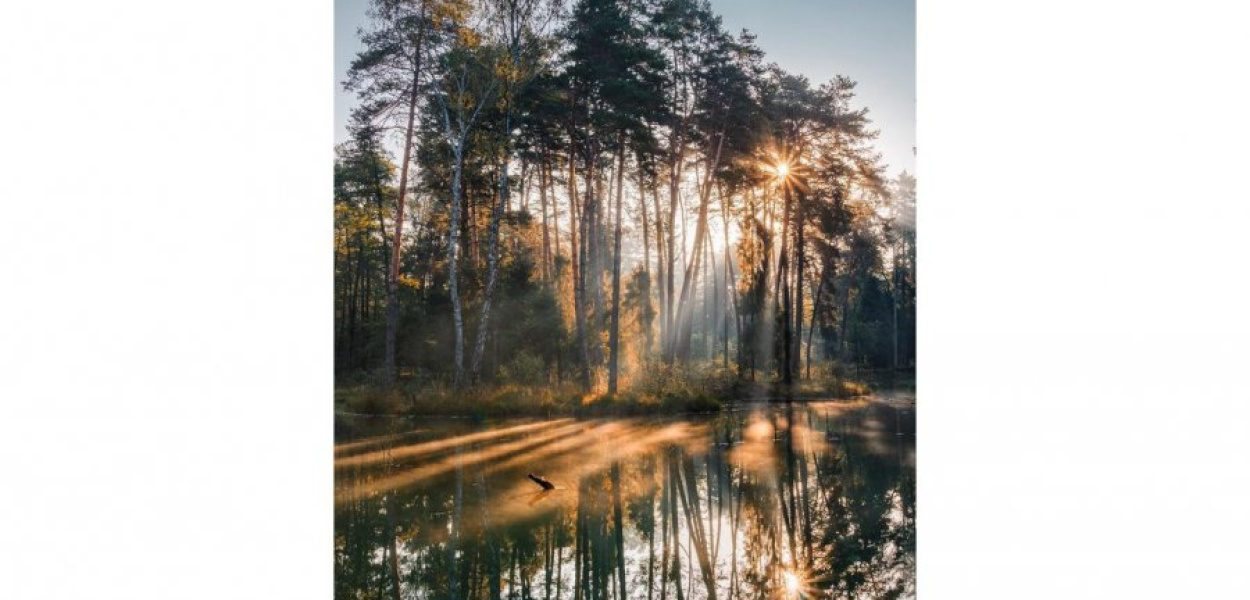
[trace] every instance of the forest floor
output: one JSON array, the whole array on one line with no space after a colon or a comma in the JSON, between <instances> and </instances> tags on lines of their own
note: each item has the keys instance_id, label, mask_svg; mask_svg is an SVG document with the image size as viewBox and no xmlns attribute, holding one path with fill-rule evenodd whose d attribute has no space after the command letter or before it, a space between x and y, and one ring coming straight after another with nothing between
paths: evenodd
<instances>
[{"instance_id":1,"label":"forest floor","mask_svg":"<svg viewBox=\"0 0 1250 600\"><path fill-rule=\"evenodd\" d=\"M805 379L788 386L768 381L746 381L722 372L703 372L699 376L660 377L634 383L616 395L593 392L584 394L576 383L530 384L508 383L478 385L455 390L445 385L428 383L420 385L403 382L391 389L365 384L337 386L335 390L335 413L342 414L485 417L490 416L580 416L703 413L716 412L739 403L792 399L799 400L844 399L865 396L882 389L914 396L914 373L866 373L854 380L843 378Z\"/></svg>"}]
</instances>

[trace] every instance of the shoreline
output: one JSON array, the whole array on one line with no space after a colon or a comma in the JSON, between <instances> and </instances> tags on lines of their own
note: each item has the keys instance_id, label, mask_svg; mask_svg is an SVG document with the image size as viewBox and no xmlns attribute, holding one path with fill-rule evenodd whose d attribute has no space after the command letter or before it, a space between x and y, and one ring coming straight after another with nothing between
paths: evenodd
<instances>
[{"instance_id":1,"label":"shoreline","mask_svg":"<svg viewBox=\"0 0 1250 600\"><path fill-rule=\"evenodd\" d=\"M383 390L365 385L337 386L334 392L334 418L406 417L414 418L477 419L501 417L577 417L715 414L751 404L807 403L821 401L856 401L876 397L892 404L915 405L914 375L908 374L900 381L866 383L843 380L803 381L787 390L777 384L736 382L726 389L714 390L688 388L655 392L628 391L614 395L603 393L582 394L566 385L524 387L515 385L481 386L454 391L444 388Z\"/></svg>"}]
</instances>

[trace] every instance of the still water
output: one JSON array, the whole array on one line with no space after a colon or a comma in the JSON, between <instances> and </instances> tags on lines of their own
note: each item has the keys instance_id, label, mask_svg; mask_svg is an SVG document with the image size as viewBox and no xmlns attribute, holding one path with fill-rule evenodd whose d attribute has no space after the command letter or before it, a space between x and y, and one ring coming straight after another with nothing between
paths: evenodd
<instances>
[{"instance_id":1,"label":"still water","mask_svg":"<svg viewBox=\"0 0 1250 600\"><path fill-rule=\"evenodd\" d=\"M746 406L713 416L490 421L337 417L335 456L335 585L337 598L416 599L721 600L791 598L906 598L915 596L915 404L906 398L876 398L858 401ZM548 491L527 476L531 474L556 486Z\"/></svg>"}]
</instances>

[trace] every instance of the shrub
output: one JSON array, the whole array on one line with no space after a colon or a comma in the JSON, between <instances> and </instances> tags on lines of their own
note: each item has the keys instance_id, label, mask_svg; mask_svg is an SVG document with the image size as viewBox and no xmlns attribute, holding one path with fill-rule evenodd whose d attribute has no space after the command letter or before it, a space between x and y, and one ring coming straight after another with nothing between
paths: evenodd
<instances>
[{"instance_id":1,"label":"shrub","mask_svg":"<svg viewBox=\"0 0 1250 600\"><path fill-rule=\"evenodd\" d=\"M398 390L368 386L360 386L347 391L343 394L342 401L345 407L349 412L380 415L387 414L400 414L406 408L405 395Z\"/></svg>"},{"instance_id":2,"label":"shrub","mask_svg":"<svg viewBox=\"0 0 1250 600\"><path fill-rule=\"evenodd\" d=\"M525 384L540 384L547 381L547 366L541 358L525 351L520 351L512 359L502 366L500 374L503 380Z\"/></svg>"}]
</instances>

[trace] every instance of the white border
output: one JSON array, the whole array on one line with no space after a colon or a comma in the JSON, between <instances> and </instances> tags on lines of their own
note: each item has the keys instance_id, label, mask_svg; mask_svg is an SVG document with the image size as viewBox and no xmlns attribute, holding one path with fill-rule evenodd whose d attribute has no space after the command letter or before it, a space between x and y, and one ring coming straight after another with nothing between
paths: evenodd
<instances>
[{"instance_id":1,"label":"white border","mask_svg":"<svg viewBox=\"0 0 1250 600\"><path fill-rule=\"evenodd\" d=\"M333 92L330 3L282 0L184 5L152 1L6 4L0 17L0 274L0 470L0 598L331 598L331 370L329 204ZM1248 444L1246 240L1250 202L1243 190L1250 100L1244 86L1246 12L1235 3L1004 2L922 2L919 13L920 356L919 583L923 598L1248 598Z\"/></svg>"}]
</instances>

